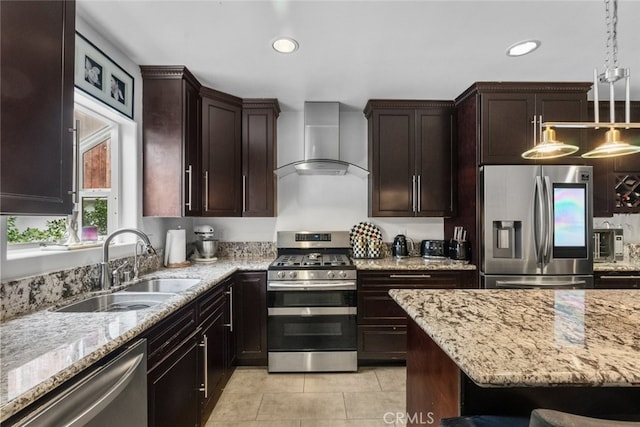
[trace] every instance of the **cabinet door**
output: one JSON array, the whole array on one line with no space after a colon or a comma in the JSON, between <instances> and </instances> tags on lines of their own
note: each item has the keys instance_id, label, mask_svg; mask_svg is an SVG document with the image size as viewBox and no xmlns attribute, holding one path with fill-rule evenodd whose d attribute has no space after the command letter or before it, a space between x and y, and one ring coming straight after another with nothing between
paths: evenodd
<instances>
[{"instance_id":1,"label":"cabinet door","mask_svg":"<svg viewBox=\"0 0 640 427\"><path fill-rule=\"evenodd\" d=\"M1 1L0 5L1 49L1 113L0 137L2 154L1 159L0 199L1 213L6 214L69 214L73 206L71 198L73 161L73 117L75 22L75 1Z\"/></svg>"},{"instance_id":2,"label":"cabinet door","mask_svg":"<svg viewBox=\"0 0 640 427\"><path fill-rule=\"evenodd\" d=\"M369 125L370 151L371 161L369 165L370 171L370 178L369 215L376 217L401 217L414 216L414 201L413 183L415 176L415 109L380 109L374 111Z\"/></svg>"},{"instance_id":3,"label":"cabinet door","mask_svg":"<svg viewBox=\"0 0 640 427\"><path fill-rule=\"evenodd\" d=\"M206 419L213 409L222 392L225 383L226 365L226 351L225 342L226 338L225 315L225 298L222 292L221 299L212 303L216 305L210 316L202 325L202 331L201 344L203 351L204 364L203 365L204 371L202 381L202 387L205 391L202 395L202 401L201 405L202 419Z\"/></svg>"},{"instance_id":4,"label":"cabinet door","mask_svg":"<svg viewBox=\"0 0 640 427\"><path fill-rule=\"evenodd\" d=\"M587 106L588 108L586 93L581 93L572 92L568 93L540 93L536 94L536 98L535 114L542 117L543 122L558 121L585 121L588 117ZM580 157L586 150L587 144L587 134L586 130L576 129L555 129L557 139L568 144L574 145L579 147L579 151L570 156L566 156L558 158L538 161L538 163L551 164L587 164L587 160ZM533 142L533 137L531 137L529 149Z\"/></svg>"},{"instance_id":5,"label":"cabinet door","mask_svg":"<svg viewBox=\"0 0 640 427\"><path fill-rule=\"evenodd\" d=\"M275 149L276 137L277 100L274 104L274 108L253 108L254 103L249 103L245 100L243 104L242 121L242 156L243 160L242 173L243 199L243 216L262 217L275 217L277 186L277 178L273 171L276 165Z\"/></svg>"},{"instance_id":6,"label":"cabinet door","mask_svg":"<svg viewBox=\"0 0 640 427\"><path fill-rule=\"evenodd\" d=\"M417 111L416 116L417 126L416 173L419 177L418 187L419 193L419 199L416 204L418 216L435 216L439 217L450 216L453 210L453 199L452 176L453 120L454 114L452 109L426 109Z\"/></svg>"},{"instance_id":7,"label":"cabinet door","mask_svg":"<svg viewBox=\"0 0 640 427\"><path fill-rule=\"evenodd\" d=\"M187 81L183 81L184 91L184 136L185 140L184 145L184 161L185 177L183 189L184 199L184 208L185 216L200 216L202 205L202 196L200 174L201 168L200 155L201 157L200 123L201 118L200 109L200 98L198 88Z\"/></svg>"},{"instance_id":8,"label":"cabinet door","mask_svg":"<svg viewBox=\"0 0 640 427\"><path fill-rule=\"evenodd\" d=\"M267 364L267 331L266 324L267 320L266 297L266 272L244 272L235 274L233 322L236 344L236 359L238 365L252 365L263 366Z\"/></svg>"},{"instance_id":9,"label":"cabinet door","mask_svg":"<svg viewBox=\"0 0 640 427\"><path fill-rule=\"evenodd\" d=\"M199 425L199 396L198 355L199 349L197 335L195 331L190 337L177 347L158 365L148 372L148 425L154 427L193 427Z\"/></svg>"},{"instance_id":10,"label":"cabinet door","mask_svg":"<svg viewBox=\"0 0 640 427\"><path fill-rule=\"evenodd\" d=\"M388 291L395 288L416 289L438 289L469 288L473 286L473 278L475 271L422 271L390 271L360 272L358 276L358 359L366 362L385 360L404 360L406 356L406 333L407 315L389 295Z\"/></svg>"},{"instance_id":11,"label":"cabinet door","mask_svg":"<svg viewBox=\"0 0 640 427\"><path fill-rule=\"evenodd\" d=\"M634 154L614 158L614 172L619 173L632 173L640 175L640 154ZM622 140L636 146L640 146L640 129L620 129ZM630 122L640 122L640 101L634 101L630 103ZM625 112L623 102L617 102L615 107L616 121L621 122L625 121ZM603 138L604 132L600 131L600 135L597 141L600 142ZM603 118L608 120L608 114ZM601 114L601 122L603 119L602 112Z\"/></svg>"},{"instance_id":12,"label":"cabinet door","mask_svg":"<svg viewBox=\"0 0 640 427\"><path fill-rule=\"evenodd\" d=\"M532 147L533 139L533 126L532 122L535 112L535 95L531 93L483 93L481 97L481 164L528 164L532 162L522 158L520 154Z\"/></svg>"},{"instance_id":13,"label":"cabinet door","mask_svg":"<svg viewBox=\"0 0 640 427\"><path fill-rule=\"evenodd\" d=\"M159 66L141 66L143 84L143 215L168 217L199 216L201 207L200 176L200 149L199 126L200 114L199 83L185 67Z\"/></svg>"},{"instance_id":14,"label":"cabinet door","mask_svg":"<svg viewBox=\"0 0 640 427\"><path fill-rule=\"evenodd\" d=\"M241 146L241 104L231 103L223 99L213 98L202 92L202 146L203 200L203 216L242 216L242 169Z\"/></svg>"}]
</instances>

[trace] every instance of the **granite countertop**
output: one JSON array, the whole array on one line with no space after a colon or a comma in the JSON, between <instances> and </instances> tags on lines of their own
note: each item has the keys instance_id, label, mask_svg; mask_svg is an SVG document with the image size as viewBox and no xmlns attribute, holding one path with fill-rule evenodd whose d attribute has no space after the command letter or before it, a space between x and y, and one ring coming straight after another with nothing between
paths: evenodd
<instances>
[{"instance_id":1,"label":"granite countertop","mask_svg":"<svg viewBox=\"0 0 640 427\"><path fill-rule=\"evenodd\" d=\"M387 257L375 259L355 259L353 260L358 270L476 270L476 266L467 262L444 259L427 259L420 257L409 257L405 258Z\"/></svg>"},{"instance_id":2,"label":"granite countertop","mask_svg":"<svg viewBox=\"0 0 640 427\"><path fill-rule=\"evenodd\" d=\"M266 270L273 258L245 258L239 259L221 259L211 264L194 264L189 267L177 269L162 269L143 277L185 277L202 279L202 283L173 297L164 303L139 311L100 313L59 313L48 309L25 315L0 324L2 343L0 350L2 369L0 376L0 423L39 398L141 333L238 270ZM71 301L65 301L61 306Z\"/></svg>"},{"instance_id":3,"label":"granite countertop","mask_svg":"<svg viewBox=\"0 0 640 427\"><path fill-rule=\"evenodd\" d=\"M390 290L390 295L469 377L480 386L537 386L570 385L595 386L640 386L640 291L636 290L395 290Z\"/></svg>"},{"instance_id":4,"label":"granite countertop","mask_svg":"<svg viewBox=\"0 0 640 427\"><path fill-rule=\"evenodd\" d=\"M617 262L605 263L598 262L593 264L594 272L621 272L640 271L640 263L634 262L625 261L621 262Z\"/></svg>"}]
</instances>

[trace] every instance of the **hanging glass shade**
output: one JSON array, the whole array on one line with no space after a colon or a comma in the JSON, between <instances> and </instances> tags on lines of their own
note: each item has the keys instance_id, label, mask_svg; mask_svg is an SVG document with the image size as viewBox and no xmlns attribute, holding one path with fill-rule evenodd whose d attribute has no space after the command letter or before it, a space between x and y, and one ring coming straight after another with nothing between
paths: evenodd
<instances>
[{"instance_id":1,"label":"hanging glass shade","mask_svg":"<svg viewBox=\"0 0 640 427\"><path fill-rule=\"evenodd\" d=\"M547 127L542 133L542 141L529 150L521 154L521 156L526 159L547 159L560 157L569 155L578 151L579 147L561 142L556 139L556 134L554 129Z\"/></svg>"},{"instance_id":2,"label":"hanging glass shade","mask_svg":"<svg viewBox=\"0 0 640 427\"><path fill-rule=\"evenodd\" d=\"M612 128L605 133L605 142L593 150L583 154L581 157L586 158L602 158L613 157L632 154L640 152L640 146L633 145L620 140L620 130Z\"/></svg>"}]
</instances>

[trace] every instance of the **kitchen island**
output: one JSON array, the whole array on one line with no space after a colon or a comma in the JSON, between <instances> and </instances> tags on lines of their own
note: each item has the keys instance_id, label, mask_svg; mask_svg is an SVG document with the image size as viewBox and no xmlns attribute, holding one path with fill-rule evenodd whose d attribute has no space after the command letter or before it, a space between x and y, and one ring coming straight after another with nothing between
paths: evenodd
<instances>
[{"instance_id":1,"label":"kitchen island","mask_svg":"<svg viewBox=\"0 0 640 427\"><path fill-rule=\"evenodd\" d=\"M527 416L533 408L542 407L595 417L640 420L640 293L634 290L401 290L390 290L390 295L408 314L407 411L410 420L438 419L462 415L510 415Z\"/></svg>"}]
</instances>

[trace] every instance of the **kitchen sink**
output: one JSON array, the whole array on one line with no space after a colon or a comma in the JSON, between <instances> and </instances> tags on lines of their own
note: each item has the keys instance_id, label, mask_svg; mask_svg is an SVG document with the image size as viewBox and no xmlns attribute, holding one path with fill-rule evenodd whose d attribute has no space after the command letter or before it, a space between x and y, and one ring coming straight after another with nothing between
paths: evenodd
<instances>
[{"instance_id":1,"label":"kitchen sink","mask_svg":"<svg viewBox=\"0 0 640 427\"><path fill-rule=\"evenodd\" d=\"M115 312L143 310L162 303L175 296L175 293L158 293L145 292L143 293L121 292L116 293L94 296L75 303L70 304L54 310L58 312L74 312L78 313L83 312Z\"/></svg>"},{"instance_id":2,"label":"kitchen sink","mask_svg":"<svg viewBox=\"0 0 640 427\"><path fill-rule=\"evenodd\" d=\"M138 282L123 290L125 292L163 292L176 293L184 291L202 282L200 279L186 278L151 278L149 279L143 279L142 281Z\"/></svg>"}]
</instances>

